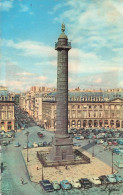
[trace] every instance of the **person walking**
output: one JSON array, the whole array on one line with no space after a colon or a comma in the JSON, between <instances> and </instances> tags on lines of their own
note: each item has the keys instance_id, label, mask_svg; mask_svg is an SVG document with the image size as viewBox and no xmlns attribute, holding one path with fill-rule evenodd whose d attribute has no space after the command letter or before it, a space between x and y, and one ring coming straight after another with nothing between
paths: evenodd
<instances>
[{"instance_id":1,"label":"person walking","mask_svg":"<svg viewBox=\"0 0 123 195\"><path fill-rule=\"evenodd\" d=\"M21 179L21 183L23 186L24 182L24 179L22 177Z\"/></svg>"}]
</instances>

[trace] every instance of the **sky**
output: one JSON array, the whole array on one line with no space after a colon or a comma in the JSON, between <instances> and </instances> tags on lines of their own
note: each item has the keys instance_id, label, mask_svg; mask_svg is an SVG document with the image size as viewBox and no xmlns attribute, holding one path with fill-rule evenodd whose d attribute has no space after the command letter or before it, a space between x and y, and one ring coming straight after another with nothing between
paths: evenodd
<instances>
[{"instance_id":1,"label":"sky","mask_svg":"<svg viewBox=\"0 0 123 195\"><path fill-rule=\"evenodd\" d=\"M29 90L31 86L38 86L57 87L57 52L55 49L55 44L58 40L58 38L61 33L61 25L64 21L65 27L65 32L69 41L71 41L72 48L69 52L69 90L79 86L82 89L96 89L123 88L123 10L123 0L0 0L0 55L1 60L0 65L0 85L7 86L10 91L21 92Z\"/></svg>"}]
</instances>

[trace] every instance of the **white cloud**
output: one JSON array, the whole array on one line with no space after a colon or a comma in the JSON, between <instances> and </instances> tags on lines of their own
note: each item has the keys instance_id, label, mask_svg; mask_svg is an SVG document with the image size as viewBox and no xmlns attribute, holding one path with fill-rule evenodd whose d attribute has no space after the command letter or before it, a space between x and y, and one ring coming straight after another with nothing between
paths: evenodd
<instances>
[{"instance_id":1,"label":"white cloud","mask_svg":"<svg viewBox=\"0 0 123 195\"><path fill-rule=\"evenodd\" d=\"M23 4L20 4L21 10L19 11L23 12L27 12L29 9L30 8Z\"/></svg>"},{"instance_id":2,"label":"white cloud","mask_svg":"<svg viewBox=\"0 0 123 195\"><path fill-rule=\"evenodd\" d=\"M39 79L41 81L47 80L47 77L45 76L41 76L36 79Z\"/></svg>"},{"instance_id":3,"label":"white cloud","mask_svg":"<svg viewBox=\"0 0 123 195\"><path fill-rule=\"evenodd\" d=\"M33 56L44 57L42 58L47 57L56 57L56 53L52 47L45 45L44 44L40 42L30 41L26 40L28 41L23 41L16 43L12 40L3 40L3 44L4 44L9 47L12 48L14 48L18 50L22 51L22 55L27 56Z\"/></svg>"},{"instance_id":4,"label":"white cloud","mask_svg":"<svg viewBox=\"0 0 123 195\"><path fill-rule=\"evenodd\" d=\"M34 73L26 72L20 72L16 74L19 76L30 76L34 75Z\"/></svg>"},{"instance_id":5,"label":"white cloud","mask_svg":"<svg viewBox=\"0 0 123 195\"><path fill-rule=\"evenodd\" d=\"M2 1L4 2L0 2L0 7L1 11L9 11L13 6L13 2L11 1Z\"/></svg>"}]
</instances>

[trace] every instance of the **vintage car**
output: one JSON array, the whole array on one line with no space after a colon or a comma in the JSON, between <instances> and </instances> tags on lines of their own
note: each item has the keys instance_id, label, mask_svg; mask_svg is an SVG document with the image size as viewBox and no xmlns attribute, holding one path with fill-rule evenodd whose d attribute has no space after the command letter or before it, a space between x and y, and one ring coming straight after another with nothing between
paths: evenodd
<instances>
[{"instance_id":1,"label":"vintage car","mask_svg":"<svg viewBox=\"0 0 123 195\"><path fill-rule=\"evenodd\" d=\"M73 187L72 186L69 181L68 183L68 181L69 180L62 180L60 183L62 189L65 190L69 190Z\"/></svg>"},{"instance_id":2,"label":"vintage car","mask_svg":"<svg viewBox=\"0 0 123 195\"><path fill-rule=\"evenodd\" d=\"M79 180L75 179L77 180L73 180L71 181L72 187L77 188L81 188L81 184Z\"/></svg>"}]
</instances>

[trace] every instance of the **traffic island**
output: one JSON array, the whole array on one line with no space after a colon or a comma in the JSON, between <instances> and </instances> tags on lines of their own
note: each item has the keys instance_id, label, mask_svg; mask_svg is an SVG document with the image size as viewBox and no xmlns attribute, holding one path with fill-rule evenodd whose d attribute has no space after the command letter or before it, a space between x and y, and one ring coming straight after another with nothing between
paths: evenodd
<instances>
[{"instance_id":1,"label":"traffic island","mask_svg":"<svg viewBox=\"0 0 123 195\"><path fill-rule=\"evenodd\" d=\"M65 179L71 181L75 179L85 178L89 178L95 176L100 177L98 176L111 174L112 168L106 164L95 157L94 158L86 151L82 151L82 153L90 159L90 163L84 164L86 163L80 164L56 166L43 166L43 165L39 160L37 156L37 152L40 153L40 151L45 154L47 154L50 152L51 148L49 147L41 147L39 148L33 148L29 149L28 154L29 158L29 162L27 162L27 152L25 148L22 152L28 171L30 177L30 181L39 183L39 181L43 179L47 179L51 181L61 181ZM75 151L76 149L79 150L78 146L73 148Z\"/></svg>"}]
</instances>

